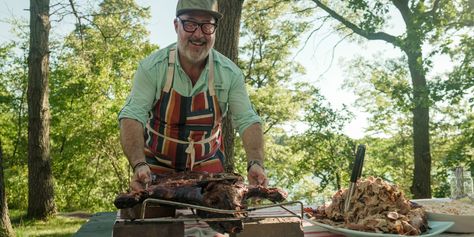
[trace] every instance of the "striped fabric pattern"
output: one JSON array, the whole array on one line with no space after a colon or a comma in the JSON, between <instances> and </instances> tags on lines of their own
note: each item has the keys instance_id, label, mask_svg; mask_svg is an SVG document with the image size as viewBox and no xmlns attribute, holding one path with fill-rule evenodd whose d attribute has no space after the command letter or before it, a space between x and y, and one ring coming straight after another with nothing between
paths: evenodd
<instances>
[{"instance_id":1,"label":"striped fabric pattern","mask_svg":"<svg viewBox=\"0 0 474 237\"><path fill-rule=\"evenodd\" d=\"M208 90L197 94L193 96L182 96L170 86L169 90L164 88L159 99L152 110L149 115L149 123L150 129L146 128L145 133L145 153L147 160L153 172L160 173L189 170L213 172L223 172L224 150L221 131L222 116L216 95L209 92L214 90L212 80L210 80ZM188 145L192 140L194 143L194 160L191 161L189 153L185 153ZM166 80L174 80L172 76ZM166 82L172 86L172 81Z\"/></svg>"}]
</instances>

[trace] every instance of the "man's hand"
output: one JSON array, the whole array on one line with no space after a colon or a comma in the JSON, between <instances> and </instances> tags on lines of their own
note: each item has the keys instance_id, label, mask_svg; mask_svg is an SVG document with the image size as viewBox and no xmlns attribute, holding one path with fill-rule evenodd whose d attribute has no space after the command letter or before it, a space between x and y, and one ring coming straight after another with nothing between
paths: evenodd
<instances>
[{"instance_id":1,"label":"man's hand","mask_svg":"<svg viewBox=\"0 0 474 237\"><path fill-rule=\"evenodd\" d=\"M151 182L151 174L149 166L145 163L144 146L144 132L143 125L139 121L132 119L128 118L124 118L120 120L120 130L121 144L124 152L134 170L133 169L134 174L130 183L130 188L135 191L139 191L144 189L146 185Z\"/></svg>"},{"instance_id":2,"label":"man's hand","mask_svg":"<svg viewBox=\"0 0 474 237\"><path fill-rule=\"evenodd\" d=\"M136 167L134 171L134 174L131 180L130 185L131 190L135 191L139 191L144 190L147 186L147 185L151 184L151 173L150 169L148 165L141 165L137 167Z\"/></svg>"},{"instance_id":3,"label":"man's hand","mask_svg":"<svg viewBox=\"0 0 474 237\"><path fill-rule=\"evenodd\" d=\"M265 187L267 187L268 183L268 180L264 170L261 166L257 165L253 165L249 168L248 172L248 176L249 184L252 185L261 185Z\"/></svg>"},{"instance_id":4,"label":"man's hand","mask_svg":"<svg viewBox=\"0 0 474 237\"><path fill-rule=\"evenodd\" d=\"M266 187L268 185L268 181L263 167L264 155L264 151L263 147L264 145L263 132L260 123L255 123L250 126L246 128L242 136L243 146L246 153L247 159L249 163L248 170L248 179L250 185L261 185ZM252 164L256 162L259 164Z\"/></svg>"}]
</instances>

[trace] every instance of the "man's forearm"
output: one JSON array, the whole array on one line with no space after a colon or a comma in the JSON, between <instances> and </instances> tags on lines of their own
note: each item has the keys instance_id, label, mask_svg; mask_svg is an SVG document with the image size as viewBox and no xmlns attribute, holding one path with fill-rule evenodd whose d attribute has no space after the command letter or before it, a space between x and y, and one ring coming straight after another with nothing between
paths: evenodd
<instances>
[{"instance_id":1,"label":"man's forearm","mask_svg":"<svg viewBox=\"0 0 474 237\"><path fill-rule=\"evenodd\" d=\"M124 152L129 161L130 165L133 167L140 162L145 162L144 155L144 139L143 135L144 131L141 123L137 121L132 119L125 118L120 120L120 126L121 144Z\"/></svg>"},{"instance_id":2,"label":"man's forearm","mask_svg":"<svg viewBox=\"0 0 474 237\"><path fill-rule=\"evenodd\" d=\"M244 149L246 153L248 161L253 160L259 160L263 165L264 155L264 146L263 133L261 125L258 123L256 123L246 128L242 136L242 140Z\"/></svg>"}]
</instances>

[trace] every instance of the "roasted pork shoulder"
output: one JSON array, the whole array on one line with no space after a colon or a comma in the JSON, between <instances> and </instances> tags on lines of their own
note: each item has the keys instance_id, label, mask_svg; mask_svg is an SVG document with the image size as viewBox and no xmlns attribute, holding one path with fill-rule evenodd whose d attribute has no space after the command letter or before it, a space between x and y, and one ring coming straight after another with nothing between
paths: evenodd
<instances>
[{"instance_id":1,"label":"roasted pork shoulder","mask_svg":"<svg viewBox=\"0 0 474 237\"><path fill-rule=\"evenodd\" d=\"M278 188L268 188L261 186L249 186L244 184L242 176L237 174L225 173L214 174L203 172L182 172L163 176L158 176L148 188L139 192L134 191L120 194L116 197L114 204L118 209L129 208L141 203L148 198L153 198L179 202L226 210L245 210L247 206L247 200L251 198L267 199L273 202L281 202L285 200L287 196L286 192ZM213 229L221 233L239 233L242 229L242 221L224 221L222 222L207 222ZM222 214L198 210L197 214L202 218L243 217L238 214Z\"/></svg>"}]
</instances>

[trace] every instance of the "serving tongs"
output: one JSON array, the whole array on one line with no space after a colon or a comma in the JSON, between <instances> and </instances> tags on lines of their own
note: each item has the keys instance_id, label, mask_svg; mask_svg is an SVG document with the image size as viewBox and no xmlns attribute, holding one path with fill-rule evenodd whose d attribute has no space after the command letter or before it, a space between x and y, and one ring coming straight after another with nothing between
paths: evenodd
<instances>
[{"instance_id":1,"label":"serving tongs","mask_svg":"<svg viewBox=\"0 0 474 237\"><path fill-rule=\"evenodd\" d=\"M356 153L355 163L354 164L351 176L349 189L348 189L344 205L344 213L348 212L350 208L350 201L351 199L357 184L357 180L361 177L363 164L364 162L364 158L365 154L366 146L361 144L362 145L358 145Z\"/></svg>"}]
</instances>

